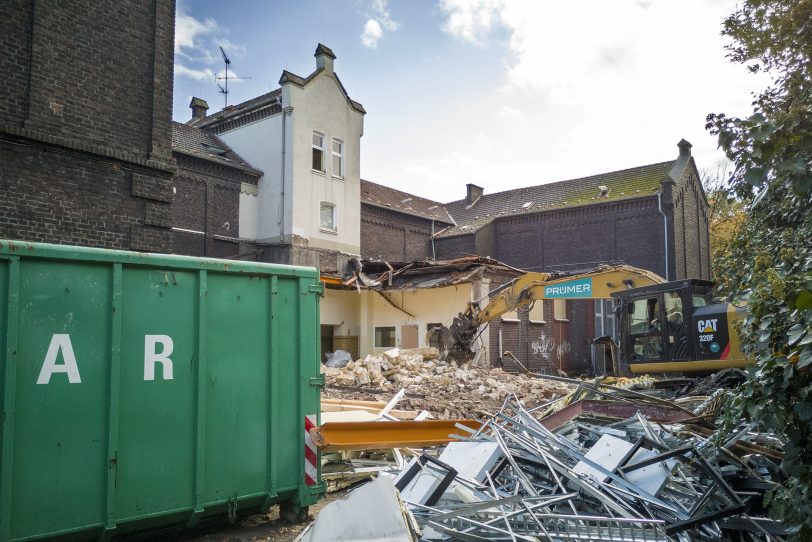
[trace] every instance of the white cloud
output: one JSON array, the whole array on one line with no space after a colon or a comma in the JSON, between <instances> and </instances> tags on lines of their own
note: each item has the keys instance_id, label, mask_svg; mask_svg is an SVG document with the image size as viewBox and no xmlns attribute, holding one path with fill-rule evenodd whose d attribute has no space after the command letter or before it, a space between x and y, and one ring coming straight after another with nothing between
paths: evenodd
<instances>
[{"instance_id":1,"label":"white cloud","mask_svg":"<svg viewBox=\"0 0 812 542\"><path fill-rule=\"evenodd\" d=\"M383 35L383 31L379 22L374 19L369 19L364 26L364 31L361 36L362 44L366 47L375 49L377 47L377 43Z\"/></svg>"},{"instance_id":2,"label":"white cloud","mask_svg":"<svg viewBox=\"0 0 812 542\"><path fill-rule=\"evenodd\" d=\"M219 36L216 40L217 44L223 48L228 54L238 57L242 57L246 55L247 50L245 45L236 44L227 39Z\"/></svg>"},{"instance_id":3,"label":"white cloud","mask_svg":"<svg viewBox=\"0 0 812 542\"><path fill-rule=\"evenodd\" d=\"M202 48L201 37L217 32L220 28L216 21L211 18L207 18L204 20L198 20L188 14L178 13L176 17L175 42L175 54L186 54L188 49L196 50Z\"/></svg>"},{"instance_id":4,"label":"white cloud","mask_svg":"<svg viewBox=\"0 0 812 542\"><path fill-rule=\"evenodd\" d=\"M376 48L379 40L383 37L384 31L396 31L400 24L392 19L388 10L387 4L387 0L372 0L364 10L367 20L364 26L364 30L360 37L363 45L372 49Z\"/></svg>"},{"instance_id":5,"label":"white cloud","mask_svg":"<svg viewBox=\"0 0 812 542\"><path fill-rule=\"evenodd\" d=\"M214 68L220 68L224 63L218 47L222 47L230 57L243 57L246 53L245 45L237 44L224 37L229 31L212 18L199 19L184 13L178 13L176 17L175 42L175 52L176 56L175 71L176 76L185 77L198 81L213 81L215 74ZM229 75L235 75L231 69ZM177 60L183 58L182 62Z\"/></svg>"},{"instance_id":6,"label":"white cloud","mask_svg":"<svg viewBox=\"0 0 812 542\"><path fill-rule=\"evenodd\" d=\"M437 0L440 27L456 41L487 50L476 53L483 74L460 85L458 80L436 81L429 100L405 106L396 129L378 129L375 118L369 118L363 167L366 178L385 182L443 202L461 198L468 181L484 186L487 193L617 170L676 158L680 138L690 140L700 170L716 164L722 156L713 137L704 128L707 113L747 114L751 109L750 91L760 89L764 83L725 58L725 38L720 36L723 18L734 10L736 0L685 0L678 2L639 0L590 0L552 3L535 0ZM425 115L433 120L427 132ZM401 155L393 155L391 148L402 149ZM471 69L464 62L459 69Z\"/></svg>"},{"instance_id":7,"label":"white cloud","mask_svg":"<svg viewBox=\"0 0 812 542\"><path fill-rule=\"evenodd\" d=\"M214 77L214 73L210 68L196 69L190 68L176 62L174 65L174 71L176 76L182 76L201 81L213 81Z\"/></svg>"},{"instance_id":8,"label":"white cloud","mask_svg":"<svg viewBox=\"0 0 812 542\"><path fill-rule=\"evenodd\" d=\"M439 9L447 14L447 19L443 26L444 31L464 41L477 45L483 45L485 38L494 28L500 24L501 14L505 7L505 0L440 0Z\"/></svg>"},{"instance_id":9,"label":"white cloud","mask_svg":"<svg viewBox=\"0 0 812 542\"><path fill-rule=\"evenodd\" d=\"M245 79L240 77L233 69L229 69L228 74L229 80L229 84L240 83L244 83ZM216 77L218 78L218 82L222 85L224 83L222 79L225 75L225 69L216 72Z\"/></svg>"}]
</instances>

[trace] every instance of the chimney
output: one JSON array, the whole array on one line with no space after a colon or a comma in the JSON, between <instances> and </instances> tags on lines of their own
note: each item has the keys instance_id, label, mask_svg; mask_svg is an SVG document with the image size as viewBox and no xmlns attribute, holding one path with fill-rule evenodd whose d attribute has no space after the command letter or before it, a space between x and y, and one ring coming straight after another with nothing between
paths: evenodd
<instances>
[{"instance_id":1,"label":"chimney","mask_svg":"<svg viewBox=\"0 0 812 542\"><path fill-rule=\"evenodd\" d=\"M333 63L336 58L336 56L331 49L320 43L319 43L315 52L317 70L324 70L328 73L333 73Z\"/></svg>"},{"instance_id":2,"label":"chimney","mask_svg":"<svg viewBox=\"0 0 812 542\"><path fill-rule=\"evenodd\" d=\"M466 184L467 190L466 201L469 205L472 204L483 195L483 188L471 183Z\"/></svg>"},{"instance_id":3,"label":"chimney","mask_svg":"<svg viewBox=\"0 0 812 542\"><path fill-rule=\"evenodd\" d=\"M686 139L682 139L678 144L680 158L687 158L691 156L691 152L692 144L685 140Z\"/></svg>"},{"instance_id":4,"label":"chimney","mask_svg":"<svg viewBox=\"0 0 812 542\"><path fill-rule=\"evenodd\" d=\"M207 111L209 107L206 101L197 97L193 97L189 106L192 110L192 120L199 119L203 118L207 116Z\"/></svg>"}]
</instances>

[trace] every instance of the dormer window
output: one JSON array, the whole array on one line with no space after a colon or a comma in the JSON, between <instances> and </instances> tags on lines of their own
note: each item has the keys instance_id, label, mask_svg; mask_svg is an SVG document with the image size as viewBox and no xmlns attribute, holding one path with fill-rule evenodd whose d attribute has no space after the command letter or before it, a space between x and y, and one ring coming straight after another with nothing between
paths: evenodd
<instances>
[{"instance_id":1,"label":"dormer window","mask_svg":"<svg viewBox=\"0 0 812 542\"><path fill-rule=\"evenodd\" d=\"M202 145L207 153L215 155L223 155L227 152L226 149L216 146L204 143Z\"/></svg>"},{"instance_id":2,"label":"dormer window","mask_svg":"<svg viewBox=\"0 0 812 542\"><path fill-rule=\"evenodd\" d=\"M312 139L312 170L323 173L325 172L324 163L324 134L314 131Z\"/></svg>"}]
</instances>

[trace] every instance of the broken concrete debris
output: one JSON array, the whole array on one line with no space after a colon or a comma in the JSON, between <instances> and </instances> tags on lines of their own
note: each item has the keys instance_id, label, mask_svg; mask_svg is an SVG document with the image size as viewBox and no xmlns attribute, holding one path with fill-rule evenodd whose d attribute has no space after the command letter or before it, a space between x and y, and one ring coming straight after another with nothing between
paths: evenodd
<instances>
[{"instance_id":1,"label":"broken concrete debris","mask_svg":"<svg viewBox=\"0 0 812 542\"><path fill-rule=\"evenodd\" d=\"M406 395L399 404L403 410L427 410L438 418L457 419L487 416L499 409L505 396L512 394L517 396L531 408L572 391L573 387L567 383L551 382L525 375L512 375L499 369L472 367L467 364L447 363L439 359L439 352L435 347L405 350L393 349L378 355L368 355L364 358L349 362L345 367L338 369L323 367L326 385L323 397L330 399L367 399L370 393L377 391L387 393L404 388Z\"/></svg>"},{"instance_id":2,"label":"broken concrete debris","mask_svg":"<svg viewBox=\"0 0 812 542\"><path fill-rule=\"evenodd\" d=\"M641 541L783 541L796 530L767 518L764 502L765 494L783 480L780 468L782 446L780 440L747 424L724 436L712 425L713 418L687 410L685 401L672 401L618 388L588 384L557 402L568 402L565 408L530 409L515 395L507 395L501 406L476 430L458 425L458 441L438 449L425 449L401 468L380 472L379 477L394 476L394 485L419 528L411 530L413 540L430 541L538 540ZM367 513L356 512L344 518L344 522L366 521ZM706 403L706 397L692 397L694 406ZM725 402L721 393L714 402Z\"/></svg>"}]
</instances>

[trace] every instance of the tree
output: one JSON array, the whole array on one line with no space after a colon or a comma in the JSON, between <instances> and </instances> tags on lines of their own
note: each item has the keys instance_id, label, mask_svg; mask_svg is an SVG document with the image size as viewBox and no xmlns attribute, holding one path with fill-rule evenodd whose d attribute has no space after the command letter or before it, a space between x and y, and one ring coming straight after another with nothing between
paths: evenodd
<instances>
[{"instance_id":1,"label":"tree","mask_svg":"<svg viewBox=\"0 0 812 542\"><path fill-rule=\"evenodd\" d=\"M773 78L769 87L755 97L753 114L745 118L728 117L723 114L708 115L708 127L735 166L729 184L738 196L753 198L740 232L733 243L723 273L732 296L749 304L750 314L741 325L744 348L753 354L756 363L749 370L749 377L733 401L729 420L736 416L762 424L786 439L782 469L789 477L771 496L771 512L779 519L802 524L797 540L812 540L812 294L812 118L812 0L745 0L725 21L722 33L733 40L728 47L730 60L747 65L754 72L764 72Z\"/></svg>"},{"instance_id":2,"label":"tree","mask_svg":"<svg viewBox=\"0 0 812 542\"><path fill-rule=\"evenodd\" d=\"M727 276L725 267L728 263L732 246L745 221L745 201L735 195L727 183L729 177L728 166L721 163L715 170L704 170L701 175L703 188L708 202L710 242L710 252L712 271L712 275L719 282ZM725 284L721 283L723 289L728 290Z\"/></svg>"}]
</instances>

